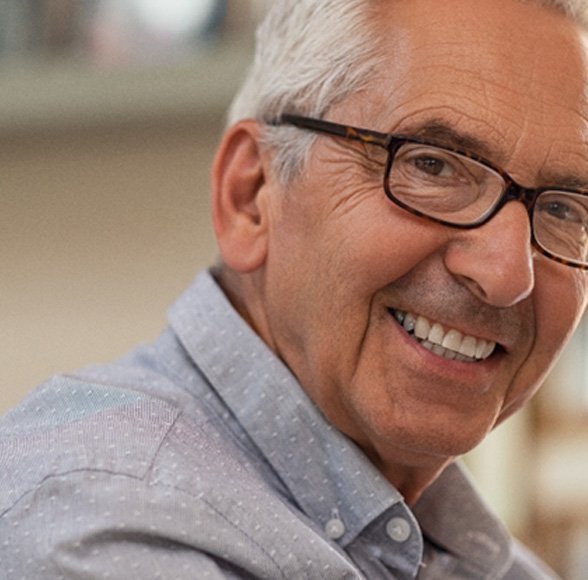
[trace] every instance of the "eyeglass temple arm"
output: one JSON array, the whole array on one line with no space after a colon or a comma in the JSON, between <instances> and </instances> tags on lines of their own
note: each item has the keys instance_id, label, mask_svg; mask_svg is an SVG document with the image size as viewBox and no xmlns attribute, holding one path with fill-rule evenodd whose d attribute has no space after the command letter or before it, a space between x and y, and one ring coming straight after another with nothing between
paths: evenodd
<instances>
[{"instance_id":1,"label":"eyeglass temple arm","mask_svg":"<svg viewBox=\"0 0 588 580\"><path fill-rule=\"evenodd\" d=\"M359 141L384 147L388 147L390 140L390 136L384 133L340 124L313 118L289 114L284 114L279 117L268 122L269 125L277 126L286 124L326 134Z\"/></svg>"}]
</instances>

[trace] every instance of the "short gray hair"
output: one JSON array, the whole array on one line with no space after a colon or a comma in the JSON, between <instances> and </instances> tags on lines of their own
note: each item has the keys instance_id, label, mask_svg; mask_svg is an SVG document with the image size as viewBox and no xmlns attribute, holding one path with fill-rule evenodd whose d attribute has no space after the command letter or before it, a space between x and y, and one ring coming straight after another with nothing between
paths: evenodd
<instances>
[{"instance_id":1,"label":"short gray hair","mask_svg":"<svg viewBox=\"0 0 588 580\"><path fill-rule=\"evenodd\" d=\"M373 10L376 4L375 0L271 0L271 7L256 33L256 50L253 64L229 111L228 123L233 124L244 118L253 118L262 121L278 117L284 113L294 113L321 118L332 107L366 86L378 61L378 44L374 26ZM315 138L312 133L302 133L293 128L266 126L263 135L263 144L274 151L274 171L284 184L296 176L303 166ZM588 0L520 0L556 9L588 29Z\"/></svg>"},{"instance_id":2,"label":"short gray hair","mask_svg":"<svg viewBox=\"0 0 588 580\"><path fill-rule=\"evenodd\" d=\"M232 124L244 118L266 120L277 117L286 112L322 117L330 108L364 86L369 79L375 56L375 43L369 20L368 0L273 0L266 17L257 31L255 58L251 69L229 111L228 122ZM274 171L285 183L295 175L303 164L314 138L313 134L302 134L295 129L284 127L267 127L264 133L264 144L275 150Z\"/></svg>"},{"instance_id":3,"label":"short gray hair","mask_svg":"<svg viewBox=\"0 0 588 580\"><path fill-rule=\"evenodd\" d=\"M588 0L524 0L527 2L536 3L543 6L553 8L563 13L584 28L588 28Z\"/></svg>"}]
</instances>

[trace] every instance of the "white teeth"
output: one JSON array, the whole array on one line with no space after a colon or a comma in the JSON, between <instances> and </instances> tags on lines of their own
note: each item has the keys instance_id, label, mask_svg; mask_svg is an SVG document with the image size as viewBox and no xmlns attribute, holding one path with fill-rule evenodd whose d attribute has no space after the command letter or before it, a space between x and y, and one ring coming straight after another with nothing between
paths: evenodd
<instances>
[{"instance_id":1,"label":"white teeth","mask_svg":"<svg viewBox=\"0 0 588 580\"><path fill-rule=\"evenodd\" d=\"M442 343L442 346L452 351L459 352L460 346L462 342L463 336L459 331L455 330L450 330L445 336Z\"/></svg>"},{"instance_id":2,"label":"white teeth","mask_svg":"<svg viewBox=\"0 0 588 580\"><path fill-rule=\"evenodd\" d=\"M475 357L479 359L483 359L488 358L493 351L495 347L495 343L482 340L479 340L478 345L476 352Z\"/></svg>"},{"instance_id":3,"label":"white teeth","mask_svg":"<svg viewBox=\"0 0 588 580\"><path fill-rule=\"evenodd\" d=\"M434 323L430 331L428 338L429 341L435 344L442 345L444 336L445 336L445 332L442 326L438 323Z\"/></svg>"},{"instance_id":4,"label":"white teeth","mask_svg":"<svg viewBox=\"0 0 588 580\"><path fill-rule=\"evenodd\" d=\"M416 323L416 319L415 318L412 314L408 313L407 313L405 317L403 322L403 326L407 331L408 332L413 332L415 328Z\"/></svg>"},{"instance_id":5,"label":"white teeth","mask_svg":"<svg viewBox=\"0 0 588 580\"><path fill-rule=\"evenodd\" d=\"M432 352L440 356L443 356L445 352L446 349L439 345L433 345Z\"/></svg>"},{"instance_id":6,"label":"white teeth","mask_svg":"<svg viewBox=\"0 0 588 580\"><path fill-rule=\"evenodd\" d=\"M428 336L431 329L431 325L427 319L421 316L419 316L416 321L415 332L416 337L423 340L427 339Z\"/></svg>"},{"instance_id":7,"label":"white teeth","mask_svg":"<svg viewBox=\"0 0 588 580\"><path fill-rule=\"evenodd\" d=\"M424 347L438 355L451 360L466 361L484 360L490 356L496 347L496 343L467 335L466 336L454 329L445 330L442 325L436 322L432 322L422 316L418 316L400 311L394 311L394 318L410 333L414 333L414 335Z\"/></svg>"},{"instance_id":8,"label":"white teeth","mask_svg":"<svg viewBox=\"0 0 588 580\"><path fill-rule=\"evenodd\" d=\"M467 357L473 358L475 354L477 345L477 339L471 336L465 336L459 349L459 353Z\"/></svg>"},{"instance_id":9,"label":"white teeth","mask_svg":"<svg viewBox=\"0 0 588 580\"><path fill-rule=\"evenodd\" d=\"M478 343L476 350L475 357L476 358L485 358L484 355L486 352L488 348L488 342L484 340L480 339L479 338Z\"/></svg>"},{"instance_id":10,"label":"white teeth","mask_svg":"<svg viewBox=\"0 0 588 580\"><path fill-rule=\"evenodd\" d=\"M445 351L442 356L447 359L452 360L456 359L459 355L460 356L459 354L451 350L445 349Z\"/></svg>"}]
</instances>

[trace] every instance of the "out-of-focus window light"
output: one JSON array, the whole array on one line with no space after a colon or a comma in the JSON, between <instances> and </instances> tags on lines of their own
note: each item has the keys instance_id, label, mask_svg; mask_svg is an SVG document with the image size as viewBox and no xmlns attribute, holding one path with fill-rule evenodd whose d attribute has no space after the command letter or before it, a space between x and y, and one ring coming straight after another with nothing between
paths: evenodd
<instances>
[{"instance_id":1,"label":"out-of-focus window light","mask_svg":"<svg viewBox=\"0 0 588 580\"><path fill-rule=\"evenodd\" d=\"M163 60L193 51L215 36L218 32L225 13L225 0L99 0L92 17L90 51L96 62L104 64L114 64L118 62Z\"/></svg>"},{"instance_id":2,"label":"out-of-focus window light","mask_svg":"<svg viewBox=\"0 0 588 580\"><path fill-rule=\"evenodd\" d=\"M61 57L86 59L100 64L109 65L130 62L151 62L155 60L164 60L196 51L218 36L223 25L228 0L0 0L0 58Z\"/></svg>"},{"instance_id":3,"label":"out-of-focus window light","mask_svg":"<svg viewBox=\"0 0 588 580\"><path fill-rule=\"evenodd\" d=\"M201 31L206 27L215 8L216 0L129 0L130 4L134 5L137 15L143 22L146 28L157 33L179 36L189 35L195 31Z\"/></svg>"}]
</instances>

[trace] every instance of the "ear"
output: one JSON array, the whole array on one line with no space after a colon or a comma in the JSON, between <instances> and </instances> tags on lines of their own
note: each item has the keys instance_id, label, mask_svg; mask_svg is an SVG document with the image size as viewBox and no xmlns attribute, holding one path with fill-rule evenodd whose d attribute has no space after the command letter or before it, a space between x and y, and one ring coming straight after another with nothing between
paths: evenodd
<instances>
[{"instance_id":1,"label":"ear","mask_svg":"<svg viewBox=\"0 0 588 580\"><path fill-rule=\"evenodd\" d=\"M266 193L266 169L264 165L264 157L259 145L259 137L260 129L258 123L252 120L244 120L229 129L220 144L212 169L212 199L213 221L217 239L224 262L233 270L243 273L254 271L264 264L267 255L268 207L265 197Z\"/></svg>"}]
</instances>

